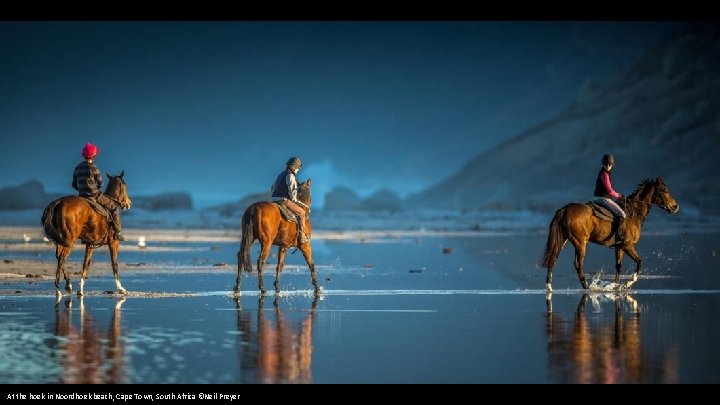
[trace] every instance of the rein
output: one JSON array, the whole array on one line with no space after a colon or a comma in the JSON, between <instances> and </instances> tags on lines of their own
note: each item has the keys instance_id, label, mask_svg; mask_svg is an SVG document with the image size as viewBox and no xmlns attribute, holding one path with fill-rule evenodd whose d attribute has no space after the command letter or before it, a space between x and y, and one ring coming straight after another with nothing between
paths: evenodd
<instances>
[{"instance_id":1,"label":"rein","mask_svg":"<svg viewBox=\"0 0 720 405\"><path fill-rule=\"evenodd\" d=\"M117 205L120 206L122 206L122 203L116 199L112 197L107 194L103 193L105 196Z\"/></svg>"},{"instance_id":2,"label":"rein","mask_svg":"<svg viewBox=\"0 0 720 405\"><path fill-rule=\"evenodd\" d=\"M624 198L627 204L627 202L644 204L650 207L654 205L669 211L669 207L653 202L647 202L640 200L632 198ZM655 194L656 195L658 190L656 189L654 190L653 191L653 195L651 198L651 200L655 198ZM643 216L644 217L647 215Z\"/></svg>"},{"instance_id":3,"label":"rein","mask_svg":"<svg viewBox=\"0 0 720 405\"><path fill-rule=\"evenodd\" d=\"M297 201L294 201L298 204L303 206L308 209L309 212L310 210L310 206L309 206L298 199Z\"/></svg>"}]
</instances>

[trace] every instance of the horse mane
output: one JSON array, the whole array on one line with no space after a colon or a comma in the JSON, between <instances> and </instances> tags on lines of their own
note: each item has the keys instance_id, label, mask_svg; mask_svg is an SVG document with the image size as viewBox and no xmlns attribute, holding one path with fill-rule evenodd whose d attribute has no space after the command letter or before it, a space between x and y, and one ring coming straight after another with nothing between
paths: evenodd
<instances>
[{"instance_id":1,"label":"horse mane","mask_svg":"<svg viewBox=\"0 0 720 405\"><path fill-rule=\"evenodd\" d=\"M299 200L300 200L307 204L310 200L310 187L307 182L308 181L300 183L300 184L298 188L298 192L297 196Z\"/></svg>"},{"instance_id":2,"label":"horse mane","mask_svg":"<svg viewBox=\"0 0 720 405\"><path fill-rule=\"evenodd\" d=\"M633 198L637 196L640 192L650 185L656 181L650 178L645 178L637 185L635 190L627 197L629 198Z\"/></svg>"},{"instance_id":3,"label":"horse mane","mask_svg":"<svg viewBox=\"0 0 720 405\"><path fill-rule=\"evenodd\" d=\"M636 198L641 192L645 190L649 187L653 187L657 184L655 180L650 178L645 178L637 185L635 190L627 197L623 209L631 216L635 216L639 208L631 201L636 199Z\"/></svg>"}]
</instances>

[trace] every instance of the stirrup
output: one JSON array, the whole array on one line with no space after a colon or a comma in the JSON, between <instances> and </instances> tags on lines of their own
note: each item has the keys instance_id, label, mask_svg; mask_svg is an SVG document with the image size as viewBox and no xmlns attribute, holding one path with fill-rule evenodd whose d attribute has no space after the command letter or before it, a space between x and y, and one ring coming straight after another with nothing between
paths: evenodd
<instances>
[{"instance_id":1,"label":"stirrup","mask_svg":"<svg viewBox=\"0 0 720 405\"><path fill-rule=\"evenodd\" d=\"M115 232L115 238L119 241L127 241L127 240L122 233L122 231L118 231L120 232Z\"/></svg>"}]
</instances>

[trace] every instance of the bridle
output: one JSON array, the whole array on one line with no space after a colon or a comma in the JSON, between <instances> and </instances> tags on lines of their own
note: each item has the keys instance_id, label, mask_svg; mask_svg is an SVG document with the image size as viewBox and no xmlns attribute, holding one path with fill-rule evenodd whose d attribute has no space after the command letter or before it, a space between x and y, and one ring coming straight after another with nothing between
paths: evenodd
<instances>
[{"instance_id":1,"label":"bridle","mask_svg":"<svg viewBox=\"0 0 720 405\"><path fill-rule=\"evenodd\" d=\"M122 208L123 206L123 204L119 201L116 198L112 197L106 193L103 193L105 196L117 205ZM125 182L121 179L120 181L121 185Z\"/></svg>"},{"instance_id":2,"label":"bridle","mask_svg":"<svg viewBox=\"0 0 720 405\"><path fill-rule=\"evenodd\" d=\"M673 211L669 206L660 204L653 202L656 198L660 188L656 188L653 192L653 196L651 198L651 202L647 202L640 200L628 198L625 198L626 201L629 201L635 203L641 203L649 206L653 206L654 205L659 207L669 212L673 212Z\"/></svg>"}]
</instances>

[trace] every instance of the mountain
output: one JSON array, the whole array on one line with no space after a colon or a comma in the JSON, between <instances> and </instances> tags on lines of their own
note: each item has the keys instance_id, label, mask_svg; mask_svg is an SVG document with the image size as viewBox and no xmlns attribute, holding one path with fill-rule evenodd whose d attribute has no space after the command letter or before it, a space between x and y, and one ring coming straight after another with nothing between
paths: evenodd
<instances>
[{"instance_id":1,"label":"mountain","mask_svg":"<svg viewBox=\"0 0 720 405\"><path fill-rule=\"evenodd\" d=\"M587 201L592 197L595 179L604 153L615 155L616 165L613 171L613 185L620 193L630 194L642 179L662 176L673 195L681 205L694 206L705 212L720 212L720 44L720 24L693 23L684 26L650 50L629 69L618 72L603 85L587 82L569 106L553 118L476 157L455 174L420 193L409 197L410 201L417 206L471 209L531 209L551 211L570 201Z\"/></svg>"}]
</instances>

